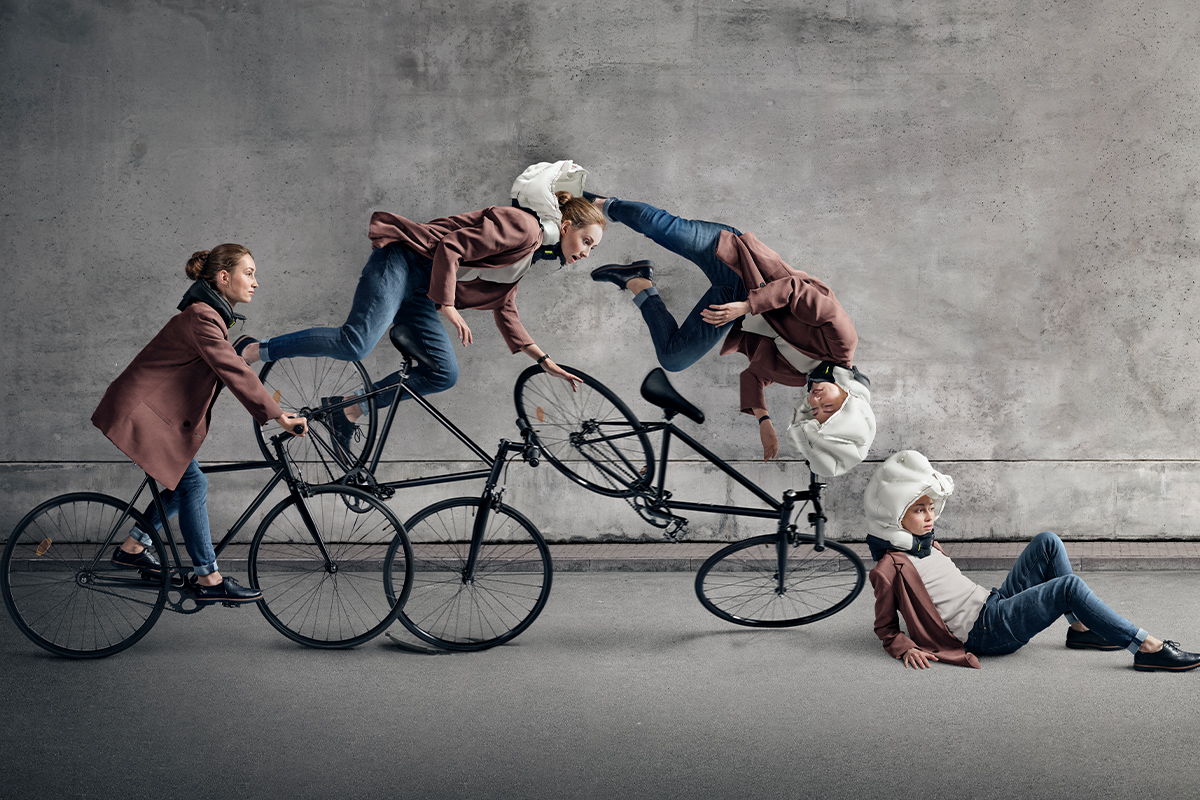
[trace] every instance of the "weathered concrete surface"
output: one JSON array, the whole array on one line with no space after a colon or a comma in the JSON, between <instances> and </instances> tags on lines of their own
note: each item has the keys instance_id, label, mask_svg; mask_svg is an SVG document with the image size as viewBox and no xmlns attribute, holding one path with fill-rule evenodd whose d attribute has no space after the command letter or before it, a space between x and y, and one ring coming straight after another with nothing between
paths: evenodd
<instances>
[{"instance_id":1,"label":"weathered concrete surface","mask_svg":"<svg viewBox=\"0 0 1200 800\"><path fill-rule=\"evenodd\" d=\"M21 723L0 726L5 798L183 799L197 795L187 775L204 774L207 795L265 798L353 798L675 799L765 797L1091 800L1142 796L1150 779L1155 797L1193 797L1200 773L1192 696L1200 674L1139 674L1127 652L1080 652L1063 648L1066 623L1059 622L1011 656L984 659L981 671L937 664L924 671L907 670L883 651L873 633L870 591L832 618L799 628L766 630L732 626L707 613L694 598L689 574L558 575L544 614L513 643L480 653L434 653L382 637L350 651L315 651L284 640L253 608L215 609L187 617L166 613L144 639L122 654L95 662L66 661L43 654L0 613L0 677L17 690L0 693L0 715ZM1088 575L1088 584L1120 613L1159 636L1175 638L1191 650L1200 642L1191 573ZM113 767L113 752L130 746L146 751L135 770ZM972 573L983 586L998 585L1005 573ZM903 768L883 755L899 749L917 766ZM916 728L918 741L899 746L896 733ZM388 631L405 644L412 639L396 624ZM117 688L133 683L138 701Z\"/></svg>"},{"instance_id":2,"label":"weathered concrete surface","mask_svg":"<svg viewBox=\"0 0 1200 800\"><path fill-rule=\"evenodd\" d=\"M7 464L0 518L14 519L38 496L82 486L23 468L29 462L70 465L115 459L118 453L86 421L104 388L175 309L187 255L222 241L244 241L257 256L262 283L245 330L264 336L343 320L368 246L364 233L370 211L385 208L420 220L507 201L511 178L530 162L570 157L592 169L591 187L754 231L793 264L830 282L862 337L856 361L871 376L880 429L872 457L917 447L955 474L962 491L944 525L963 537L1006 537L1050 527L1069 536L1196 537L1197 460L1197 126L1200 9L1184 0L1155 3L936 0L921 4L794 2L376 2L8 0L0 4L0 241L4 246L0 363L4 375L0 461ZM519 301L528 330L558 361L587 369L629 398L655 360L641 321L625 296L575 270L540 270L524 279ZM473 314L476 345L459 350L463 379L442 405L484 444L515 433L507 394L526 357L508 355L486 314ZM752 422L736 413L737 358L712 355L677 378L678 387L710 412L704 441L750 466L759 447ZM590 263L654 257L668 306L683 314L704 288L697 270L625 230L613 228ZM538 520L550 532L571 529L580 508L599 521L592 535L639 536L602 498L573 496ZM253 458L243 411L225 397L204 459ZM852 537L866 466L830 488L841 531ZM443 437L414 423L397 459L446 459ZM795 462L762 469L774 486L801 483ZM776 419L785 419L795 392L775 388L768 396ZM537 473L545 497L568 496L565 482ZM395 362L385 343L368 362L374 375Z\"/></svg>"}]
</instances>

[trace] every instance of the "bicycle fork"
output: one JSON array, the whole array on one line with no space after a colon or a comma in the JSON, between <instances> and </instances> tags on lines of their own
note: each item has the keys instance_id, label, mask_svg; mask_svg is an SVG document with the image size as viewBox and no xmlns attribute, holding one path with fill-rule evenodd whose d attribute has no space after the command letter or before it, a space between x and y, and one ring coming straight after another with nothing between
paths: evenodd
<instances>
[{"instance_id":1,"label":"bicycle fork","mask_svg":"<svg viewBox=\"0 0 1200 800\"><path fill-rule=\"evenodd\" d=\"M462 584L471 586L474 582L479 553L485 536L492 509L500 504L503 489L496 491L502 470L507 463L507 456L512 453L519 453L527 463L534 467L540 463L541 449L532 441L532 430L520 420L517 421L524 438L524 443L514 443L507 439L501 439L482 493L479 511L474 521L467 560L462 572Z\"/></svg>"}]
</instances>

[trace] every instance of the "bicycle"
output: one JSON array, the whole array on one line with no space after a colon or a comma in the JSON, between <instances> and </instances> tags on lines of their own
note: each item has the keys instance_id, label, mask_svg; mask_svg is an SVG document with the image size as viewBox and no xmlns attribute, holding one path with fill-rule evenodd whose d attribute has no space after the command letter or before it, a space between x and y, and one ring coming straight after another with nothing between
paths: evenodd
<instances>
[{"instance_id":1,"label":"bicycle","mask_svg":"<svg viewBox=\"0 0 1200 800\"><path fill-rule=\"evenodd\" d=\"M664 411L663 422L641 423L624 402L605 386L576 368L562 366L584 381L576 393L536 367L524 370L513 389L519 426L530 429L530 438L557 469L580 486L601 495L625 499L641 517L673 540L686 533L688 520L675 512L686 511L775 519L777 531L730 544L716 552L699 567L694 586L698 599L708 611L729 622L749 626L782 627L811 623L836 613L851 603L863 589L866 569L852 549L824 537L825 517L821 497L825 484L810 470L807 491L786 490L779 501L670 421L679 413L700 425L705 413L674 390L661 367L651 371L641 385L641 397ZM678 501L665 487L672 438L680 440L759 499L767 508ZM807 518L813 534L801 533L792 520L809 504L813 507ZM656 460L649 436L662 431L661 448Z\"/></svg>"},{"instance_id":2,"label":"bicycle","mask_svg":"<svg viewBox=\"0 0 1200 800\"><path fill-rule=\"evenodd\" d=\"M27 513L9 537L0 560L0 592L17 627L36 644L57 655L80 658L104 658L126 649L146 635L165 609L184 614L200 612L194 589L195 576L182 564L158 484L147 475L129 502L94 492L71 493L48 500ZM282 480L290 493L267 513L249 545L247 564L250 585L264 594L257 605L268 622L289 639L316 648L349 648L369 640L391 625L411 586L412 557L403 526L385 504L361 490L344 486L309 486L294 469L286 444L303 441L284 432L269 439L276 457L272 461L202 467L207 474L270 468L273 476L214 549L219 556ZM149 534L151 550L162 567L158 573L118 569L108 559L133 525ZM148 485L162 525L162 536L136 507ZM386 553L389 571L385 589L383 562Z\"/></svg>"},{"instance_id":3,"label":"bicycle","mask_svg":"<svg viewBox=\"0 0 1200 800\"><path fill-rule=\"evenodd\" d=\"M520 512L502 502L501 474L509 462L519 457L536 468L541 455L526 433L521 443L502 439L494 455L490 455L426 399L407 385L408 375L415 362L432 366L432 359L406 326L396 325L388 337L403 357L398 383L376 389L362 364L321 357L267 362L259 375L284 409L309 417L310 427L304 454L311 469L336 485L353 486L380 500L390 500L399 489L481 479L485 481L480 495L445 499L417 511L404 525L412 555L403 555L399 538L389 548L384 561L385 589L389 598L399 598L399 570L411 559L412 573L408 596L396 618L417 638L444 649L460 651L481 650L503 644L527 629L544 609L552 585L552 563L548 546L538 528ZM481 468L395 481L378 481L375 476L402 397L406 395L462 443L482 464ZM355 404L364 411L351 432L338 436L336 419ZM391 397L385 420L379 422L379 400Z\"/></svg>"}]
</instances>

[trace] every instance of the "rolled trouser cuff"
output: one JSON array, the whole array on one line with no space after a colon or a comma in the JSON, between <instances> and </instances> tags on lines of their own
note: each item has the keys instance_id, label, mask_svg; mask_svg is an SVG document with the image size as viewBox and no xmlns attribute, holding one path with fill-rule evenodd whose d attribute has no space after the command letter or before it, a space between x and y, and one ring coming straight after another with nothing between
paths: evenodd
<instances>
[{"instance_id":1,"label":"rolled trouser cuff","mask_svg":"<svg viewBox=\"0 0 1200 800\"><path fill-rule=\"evenodd\" d=\"M650 297L659 296L659 293L656 287L650 286L634 296L633 301L640 310L642 306Z\"/></svg>"},{"instance_id":2,"label":"rolled trouser cuff","mask_svg":"<svg viewBox=\"0 0 1200 800\"><path fill-rule=\"evenodd\" d=\"M1147 631L1139 628L1133 639L1127 648L1130 652L1136 654L1148 635Z\"/></svg>"}]
</instances>

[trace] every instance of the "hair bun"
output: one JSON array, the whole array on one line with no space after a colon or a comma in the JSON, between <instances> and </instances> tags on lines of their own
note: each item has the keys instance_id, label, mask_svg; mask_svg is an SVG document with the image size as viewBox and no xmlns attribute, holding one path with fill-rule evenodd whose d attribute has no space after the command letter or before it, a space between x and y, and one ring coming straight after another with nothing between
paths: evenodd
<instances>
[{"instance_id":1,"label":"hair bun","mask_svg":"<svg viewBox=\"0 0 1200 800\"><path fill-rule=\"evenodd\" d=\"M560 207L565 205L573 199L573 195L569 192L565 191L559 191L554 194Z\"/></svg>"},{"instance_id":2,"label":"hair bun","mask_svg":"<svg viewBox=\"0 0 1200 800\"><path fill-rule=\"evenodd\" d=\"M192 280L197 280L202 276L210 253L208 250L203 250L194 252L188 261L185 270L187 277Z\"/></svg>"}]
</instances>

